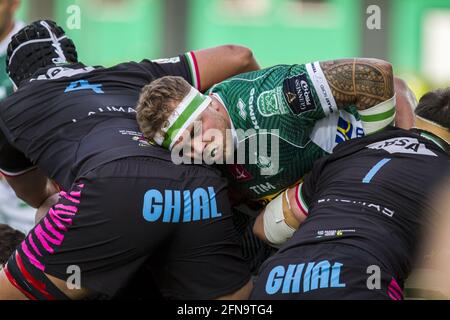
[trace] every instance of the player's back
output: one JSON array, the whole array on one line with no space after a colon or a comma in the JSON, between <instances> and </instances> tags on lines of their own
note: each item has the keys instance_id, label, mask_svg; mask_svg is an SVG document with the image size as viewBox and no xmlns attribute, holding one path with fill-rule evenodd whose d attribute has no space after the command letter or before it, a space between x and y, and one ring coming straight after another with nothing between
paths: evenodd
<instances>
[{"instance_id":1,"label":"player's back","mask_svg":"<svg viewBox=\"0 0 450 320\"><path fill-rule=\"evenodd\" d=\"M378 258L390 268L403 275L407 274L423 227L427 224L433 210L428 197L449 169L449 157L441 147L424 137L418 132L392 128L385 131L368 137L347 142L337 147L331 156L321 159L315 166L311 174L305 181L304 188L310 199L309 217L300 227L295 245L328 241L344 243L364 249Z\"/></svg>"},{"instance_id":2,"label":"player's back","mask_svg":"<svg viewBox=\"0 0 450 320\"><path fill-rule=\"evenodd\" d=\"M10 143L64 188L69 188L81 170L87 170L104 162L128 156L137 156L149 154L149 146L141 137L135 118L135 107L141 88L155 78L158 74L153 74L141 63L124 63L111 68L87 67L81 64L68 65L40 70L33 79L25 84L13 95L4 101L0 110L2 132ZM146 66L152 63L148 61Z\"/></svg>"}]
</instances>

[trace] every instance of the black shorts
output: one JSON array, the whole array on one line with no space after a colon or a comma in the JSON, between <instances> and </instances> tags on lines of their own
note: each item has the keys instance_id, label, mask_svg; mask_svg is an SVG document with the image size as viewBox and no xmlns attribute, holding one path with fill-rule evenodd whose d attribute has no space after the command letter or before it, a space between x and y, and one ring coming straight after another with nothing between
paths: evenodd
<instances>
[{"instance_id":1,"label":"black shorts","mask_svg":"<svg viewBox=\"0 0 450 320\"><path fill-rule=\"evenodd\" d=\"M63 280L68 279L73 273L73 265L80 270L82 287L113 298L143 266L148 267L157 286L165 297L173 299L211 299L235 292L250 280L250 274L237 239L228 203L226 183L215 173L204 167L183 169L170 163L144 158L128 158L109 163L94 170L79 179L69 192L61 192L60 202L52 208L44 219L33 229L17 251L24 268L46 273ZM12 272L22 277L24 272ZM15 260L9 267L16 265Z\"/></svg>"},{"instance_id":2,"label":"black shorts","mask_svg":"<svg viewBox=\"0 0 450 320\"><path fill-rule=\"evenodd\" d=\"M383 269L377 259L361 249L346 245L329 243L325 244L306 245L290 248L269 258L262 266L250 299L259 300L271 299L276 300L336 300L340 299L359 300L403 300L403 290L391 273Z\"/></svg>"}]
</instances>

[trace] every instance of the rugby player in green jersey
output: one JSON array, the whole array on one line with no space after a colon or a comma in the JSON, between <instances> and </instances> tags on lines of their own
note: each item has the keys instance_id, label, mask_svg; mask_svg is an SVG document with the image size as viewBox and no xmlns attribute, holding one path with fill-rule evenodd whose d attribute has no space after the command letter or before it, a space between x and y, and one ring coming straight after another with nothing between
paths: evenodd
<instances>
[{"instance_id":1,"label":"rugby player in green jersey","mask_svg":"<svg viewBox=\"0 0 450 320\"><path fill-rule=\"evenodd\" d=\"M180 78L166 77L156 80L143 89L137 109L140 128L146 137L173 151L173 155L179 154L181 148L185 156L204 159L212 154L215 164L226 163L222 168L232 187L242 198L265 202L273 198L283 190L299 181L312 167L315 160L331 152L338 143L380 130L394 122L396 99L392 66L387 62L376 59L362 59L356 58L295 65L281 65L236 76L214 86L203 96ZM397 95L402 104L414 104L408 96L409 92L407 87L397 80L399 85ZM252 149L252 140L256 135L260 146ZM272 152L261 152L261 145ZM244 150L244 158L239 156L239 150ZM403 124L405 128L411 125Z\"/></svg>"}]
</instances>

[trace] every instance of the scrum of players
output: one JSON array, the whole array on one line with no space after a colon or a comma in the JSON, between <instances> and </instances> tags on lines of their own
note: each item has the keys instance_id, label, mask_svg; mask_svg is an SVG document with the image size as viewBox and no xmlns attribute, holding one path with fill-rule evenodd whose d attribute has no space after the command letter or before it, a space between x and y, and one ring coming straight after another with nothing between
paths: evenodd
<instances>
[{"instance_id":1,"label":"scrum of players","mask_svg":"<svg viewBox=\"0 0 450 320\"><path fill-rule=\"evenodd\" d=\"M122 63L110 68L88 66L79 61L75 45L54 21L38 20L13 35L7 51L6 69L16 92L0 103L0 170L19 198L37 210L35 227L25 236L5 225L1 226L0 299L31 299L35 300L121 298L131 291L139 298L149 298L149 291L164 299L405 299L405 283L418 262L414 259L427 239L425 230L433 225L435 215L448 214L448 208L439 209L435 195L444 187L449 173L450 111L450 88L426 93L418 103L405 82L395 77L392 66L383 59L356 58L260 68L249 48L231 45L192 51L174 58ZM73 275L67 271L75 266L79 273L79 285L68 284ZM131 289L137 278L146 289ZM249 252L262 260L254 264ZM243 229L236 225L239 219L245 220Z\"/></svg>"}]
</instances>

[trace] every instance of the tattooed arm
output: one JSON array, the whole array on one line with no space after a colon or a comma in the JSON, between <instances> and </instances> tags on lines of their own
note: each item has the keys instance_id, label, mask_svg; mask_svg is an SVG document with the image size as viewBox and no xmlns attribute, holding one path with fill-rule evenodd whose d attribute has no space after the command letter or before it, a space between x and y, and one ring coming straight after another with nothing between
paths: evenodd
<instances>
[{"instance_id":1,"label":"tattooed arm","mask_svg":"<svg viewBox=\"0 0 450 320\"><path fill-rule=\"evenodd\" d=\"M394 93L394 80L392 66L387 62L382 60L374 59L354 58L356 59L347 59L327 61L320 63L339 109L345 108L350 105L356 105L359 111L368 109L393 97Z\"/></svg>"}]
</instances>

